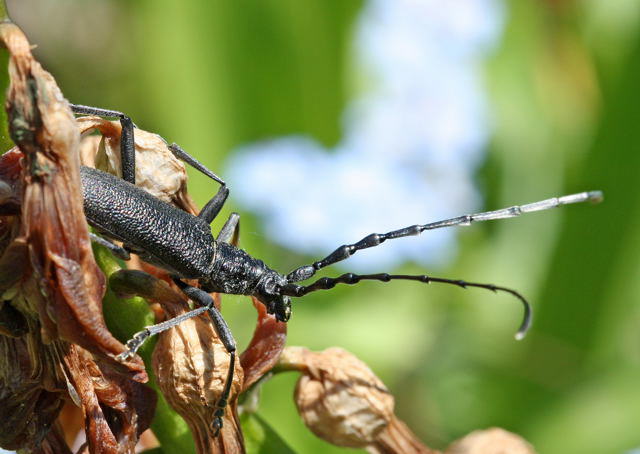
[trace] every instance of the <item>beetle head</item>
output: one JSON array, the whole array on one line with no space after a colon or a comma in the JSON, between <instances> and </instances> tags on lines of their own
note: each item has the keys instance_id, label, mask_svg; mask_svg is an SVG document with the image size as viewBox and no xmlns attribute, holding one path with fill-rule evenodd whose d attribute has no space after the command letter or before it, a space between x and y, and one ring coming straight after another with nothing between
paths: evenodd
<instances>
[{"instance_id":1,"label":"beetle head","mask_svg":"<svg viewBox=\"0 0 640 454\"><path fill-rule=\"evenodd\" d=\"M274 314L278 321L284 322L288 321L291 315L291 301L290 297L286 295L282 295L281 290L282 286L286 284L286 279L276 272L272 272L262 280L255 291L255 295L266 307L269 314Z\"/></svg>"}]
</instances>

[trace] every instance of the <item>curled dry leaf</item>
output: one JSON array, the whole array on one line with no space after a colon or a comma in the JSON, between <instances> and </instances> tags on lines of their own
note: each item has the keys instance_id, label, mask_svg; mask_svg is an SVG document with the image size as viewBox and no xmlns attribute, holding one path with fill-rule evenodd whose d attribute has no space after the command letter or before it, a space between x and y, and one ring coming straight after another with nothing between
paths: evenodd
<instances>
[{"instance_id":1,"label":"curled dry leaf","mask_svg":"<svg viewBox=\"0 0 640 454\"><path fill-rule=\"evenodd\" d=\"M517 435L500 428L491 428L486 430L480 430L472 432L466 436L450 445L444 454L494 454L498 453L513 454L535 454L535 451L529 443L521 437Z\"/></svg>"},{"instance_id":2,"label":"curled dry leaf","mask_svg":"<svg viewBox=\"0 0 640 454\"><path fill-rule=\"evenodd\" d=\"M45 343L60 337L117 363L115 358L126 349L106 328L102 313L102 299L105 289L104 277L93 258L86 222L84 216L78 157L79 133L67 102L63 97L53 78L33 59L27 39L17 26L7 22L0 24L0 37L10 53L9 71L10 83L6 102L11 136L23 153L23 182L21 226L20 236L27 245L30 264L41 295L36 301L27 299L26 311L35 311L39 317ZM124 365L131 375L139 381L146 381L147 377L141 358L135 357Z\"/></svg>"},{"instance_id":3,"label":"curled dry leaf","mask_svg":"<svg viewBox=\"0 0 640 454\"><path fill-rule=\"evenodd\" d=\"M55 391L56 376L51 363L56 360L53 352L61 353L65 348L60 342L55 342L46 348L36 342L37 332L34 337L11 338L0 335L0 422L0 446L10 450L24 449L29 450L37 448L46 437L58 414L63 402L62 390Z\"/></svg>"},{"instance_id":4,"label":"curled dry leaf","mask_svg":"<svg viewBox=\"0 0 640 454\"><path fill-rule=\"evenodd\" d=\"M285 347L287 326L285 322L280 322L272 315L267 313L265 306L253 297L253 304L258 313L258 317L254 333L249 345L240 357L240 362L244 371L244 378L243 391L246 390L258 381L262 376L273 368L277 364L281 354Z\"/></svg>"},{"instance_id":5,"label":"curled dry leaf","mask_svg":"<svg viewBox=\"0 0 640 454\"><path fill-rule=\"evenodd\" d=\"M72 452L67 445L64 438L63 430L60 423L56 422L48 433L42 444L37 449L32 452L35 454L72 454Z\"/></svg>"},{"instance_id":6,"label":"curled dry leaf","mask_svg":"<svg viewBox=\"0 0 640 454\"><path fill-rule=\"evenodd\" d=\"M0 428L0 446L35 453L69 453L55 421L65 398L82 407L91 452L109 454L132 453L139 433L149 425L155 406L155 394L136 381L146 381L147 377L142 361L137 357L123 364L114 359L126 348L110 334L103 322L101 300L104 290L104 277L94 262L83 212L78 157L79 133L73 117L53 78L34 61L26 38L14 24L0 23L0 39L10 52L10 85L6 104L12 137L19 147L0 158L0 256L0 291L4 292L0 315L0 419L4 424Z\"/></svg>"},{"instance_id":7,"label":"curled dry leaf","mask_svg":"<svg viewBox=\"0 0 640 454\"><path fill-rule=\"evenodd\" d=\"M136 128L134 138L135 143L136 175L136 185L144 189L161 200L171 203L188 212L196 215L196 207L187 192L187 176L185 166L182 161L176 158L169 148L165 140L158 135ZM121 177L122 173L121 166L120 138L122 127L119 121L110 121L96 116L84 116L76 119L80 129L83 134L81 146L82 163ZM97 130L102 136L87 135L91 130Z\"/></svg>"},{"instance_id":8,"label":"curled dry leaf","mask_svg":"<svg viewBox=\"0 0 640 454\"><path fill-rule=\"evenodd\" d=\"M69 352L64 359L66 367L75 386L85 418L85 429L90 452L96 454L134 453L137 441L141 433L149 427L154 413L157 396L151 389L120 374L107 362L96 362L86 350L72 344Z\"/></svg>"}]
</instances>

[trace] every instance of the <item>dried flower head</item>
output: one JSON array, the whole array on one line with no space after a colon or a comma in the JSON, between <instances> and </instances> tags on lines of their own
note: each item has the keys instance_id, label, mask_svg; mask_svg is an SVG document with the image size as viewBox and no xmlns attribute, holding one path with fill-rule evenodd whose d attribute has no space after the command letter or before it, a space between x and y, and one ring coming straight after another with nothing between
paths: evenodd
<instances>
[{"instance_id":1,"label":"dried flower head","mask_svg":"<svg viewBox=\"0 0 640 454\"><path fill-rule=\"evenodd\" d=\"M335 445L356 448L364 448L373 453L383 454L400 453L431 454L436 452L425 446L393 412L394 402L393 397L379 378L372 372L366 364L345 350L335 347L319 352L313 352L303 347L286 347L281 355L278 368L282 370L297 370L303 373L297 384L294 396L298 411L306 425L319 437Z\"/></svg>"},{"instance_id":2,"label":"dried flower head","mask_svg":"<svg viewBox=\"0 0 640 454\"><path fill-rule=\"evenodd\" d=\"M512 454L535 454L535 451L529 443L521 437L517 435L500 428L492 428L485 430L480 430L472 432L466 436L450 445L445 454L495 454L499 453Z\"/></svg>"},{"instance_id":3,"label":"dried flower head","mask_svg":"<svg viewBox=\"0 0 640 454\"><path fill-rule=\"evenodd\" d=\"M302 347L286 347L279 363L304 372L297 384L294 398L300 415L305 423L317 436L339 446L361 448L371 444L389 423L393 416L394 399L385 386L364 363L343 349L335 347L316 353Z\"/></svg>"},{"instance_id":4,"label":"dried flower head","mask_svg":"<svg viewBox=\"0 0 640 454\"><path fill-rule=\"evenodd\" d=\"M187 192L187 175L184 163L175 157L165 140L159 135L140 129L136 127L134 138L136 166L136 185L146 190L154 196L193 214L197 213L195 206ZM99 117L91 116L84 116L76 119L82 135L81 147L82 163L118 176L122 176L121 165L120 138L122 130L120 122L107 120ZM97 130L101 136L87 135L91 130Z\"/></svg>"},{"instance_id":5,"label":"dried flower head","mask_svg":"<svg viewBox=\"0 0 640 454\"><path fill-rule=\"evenodd\" d=\"M190 319L160 335L153 356L153 365L160 388L168 402L185 420L193 433L199 454L216 452L213 447L217 445L221 452L241 452L242 438L237 417L232 408L233 404L225 409L222 428L219 435L214 425L215 415L218 409L217 404L223 390L229 367L229 355L216 333L211 322L205 314ZM242 369L237 362L229 401L234 402L242 387L243 375ZM162 305L170 318L188 311L188 305L175 306L170 309L166 303Z\"/></svg>"}]
</instances>

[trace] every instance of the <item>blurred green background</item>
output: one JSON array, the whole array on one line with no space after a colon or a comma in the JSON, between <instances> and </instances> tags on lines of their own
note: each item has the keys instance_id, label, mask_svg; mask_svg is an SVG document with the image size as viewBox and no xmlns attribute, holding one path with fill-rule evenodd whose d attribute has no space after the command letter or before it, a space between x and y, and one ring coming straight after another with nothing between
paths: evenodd
<instances>
[{"instance_id":1,"label":"blurred green background","mask_svg":"<svg viewBox=\"0 0 640 454\"><path fill-rule=\"evenodd\" d=\"M356 354L374 370L395 394L397 413L430 447L440 448L473 430L497 425L524 436L541 453L622 454L640 446L640 334L640 242L638 189L634 189L640 169L640 102L637 85L640 80L640 3L630 0L612 2L551 0L534 2L512 0L505 3L505 25L499 45L483 66L494 126L485 161L475 178L488 209L589 189L603 189L606 202L596 207L579 206L460 230L458 256L445 269L427 270L437 275L507 285L525 293L535 305L535 327L522 343L512 339L521 311L508 297L479 291L409 285L366 285L310 295L296 306L289 327L289 344L321 349L338 344ZM139 126L179 143L219 174L230 150L246 142L292 133L307 133L329 147L341 138L341 116L346 104L359 90L353 62L353 26L365 2L357 0L170 1L166 0L7 0L10 14L38 47L35 52L72 102L119 109L129 114ZM347 452L316 439L300 422L291 397L297 376L282 373L264 386L259 413L298 453ZM258 219L242 210L242 248L284 272L310 260L267 241ZM250 338L255 316L247 298L225 297L224 313L242 346ZM215 190L210 181L193 173L190 192L201 205ZM417 274L426 270L408 263L398 271ZM235 209L233 195L221 218Z\"/></svg>"}]
</instances>

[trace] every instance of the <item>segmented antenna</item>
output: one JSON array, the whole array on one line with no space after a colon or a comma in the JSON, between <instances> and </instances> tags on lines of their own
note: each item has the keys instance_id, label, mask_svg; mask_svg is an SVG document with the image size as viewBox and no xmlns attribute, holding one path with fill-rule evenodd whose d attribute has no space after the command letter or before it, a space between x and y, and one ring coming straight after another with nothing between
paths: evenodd
<instances>
[{"instance_id":1,"label":"segmented antenna","mask_svg":"<svg viewBox=\"0 0 640 454\"><path fill-rule=\"evenodd\" d=\"M335 285L340 284L354 285L364 280L372 280L384 282L388 282L392 280L411 280L429 284L433 282L454 285L464 288L473 287L486 289L495 292L500 291L508 293L516 297L523 303L524 309L523 319L519 328L515 335L516 340L524 338L531 325L532 319L532 310L530 304L520 293L515 290L491 284L478 283L452 279L433 277L425 275L395 275L384 273L361 275L350 273L346 273L336 278L324 277L307 286L303 286L293 283L283 286L281 290L282 294L295 297L300 297L315 291L332 289Z\"/></svg>"},{"instance_id":2,"label":"segmented antenna","mask_svg":"<svg viewBox=\"0 0 640 454\"><path fill-rule=\"evenodd\" d=\"M363 280L375 280L385 282L396 279L413 280L425 283L436 282L456 285L464 288L469 287L474 287L510 293L521 301L524 306L524 314L523 321L516 334L516 339L522 339L531 325L532 315L530 304L521 294L514 290L490 284L475 283L458 280L431 277L424 275L391 275L384 273L379 274L359 275L351 273L344 274L336 278L322 278L308 286L293 284L311 278L319 270L325 267L347 259L360 250L377 246L389 239L394 239L409 236L418 235L425 231L454 226L468 226L475 222L479 222L516 217L526 213L545 210L565 205L590 201L596 203L603 201L603 193L599 191L588 191L544 200L522 205L518 205L497 210L464 215L456 217L422 225L415 225L382 234L374 233L367 236L355 243L343 245L339 247L326 257L309 265L302 266L289 273L286 278L289 283L282 288L282 294L297 297L315 291L333 288L337 284L355 284Z\"/></svg>"}]
</instances>

